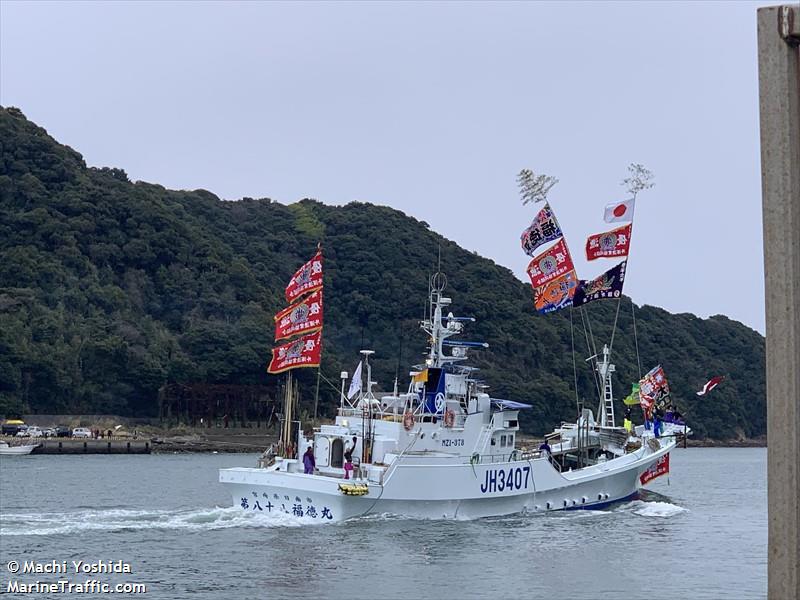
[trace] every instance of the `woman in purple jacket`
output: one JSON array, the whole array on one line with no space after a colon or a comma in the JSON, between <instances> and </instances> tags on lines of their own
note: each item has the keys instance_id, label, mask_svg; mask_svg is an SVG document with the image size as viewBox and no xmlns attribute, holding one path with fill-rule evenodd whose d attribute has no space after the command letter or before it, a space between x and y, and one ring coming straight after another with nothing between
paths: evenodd
<instances>
[{"instance_id":1,"label":"woman in purple jacket","mask_svg":"<svg viewBox=\"0 0 800 600\"><path fill-rule=\"evenodd\" d=\"M315 460L313 452L313 447L309 446L303 456L304 472L306 474L313 474L315 467Z\"/></svg>"}]
</instances>

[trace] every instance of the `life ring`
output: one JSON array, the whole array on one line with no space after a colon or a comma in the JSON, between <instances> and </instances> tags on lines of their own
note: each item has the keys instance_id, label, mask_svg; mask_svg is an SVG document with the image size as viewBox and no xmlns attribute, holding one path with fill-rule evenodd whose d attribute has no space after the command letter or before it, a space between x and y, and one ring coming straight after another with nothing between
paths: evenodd
<instances>
[{"instance_id":1,"label":"life ring","mask_svg":"<svg viewBox=\"0 0 800 600\"><path fill-rule=\"evenodd\" d=\"M415 421L413 413L409 411L406 411L403 417L403 425L406 431L410 431L413 427Z\"/></svg>"},{"instance_id":2,"label":"life ring","mask_svg":"<svg viewBox=\"0 0 800 600\"><path fill-rule=\"evenodd\" d=\"M444 414L444 425L448 428L452 428L454 424L455 420L455 414L453 410L447 409Z\"/></svg>"}]
</instances>

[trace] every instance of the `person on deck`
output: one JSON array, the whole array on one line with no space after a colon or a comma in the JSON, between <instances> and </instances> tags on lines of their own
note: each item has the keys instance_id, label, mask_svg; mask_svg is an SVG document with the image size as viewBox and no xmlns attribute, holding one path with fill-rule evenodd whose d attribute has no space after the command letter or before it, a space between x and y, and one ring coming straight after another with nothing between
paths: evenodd
<instances>
[{"instance_id":1,"label":"person on deck","mask_svg":"<svg viewBox=\"0 0 800 600\"><path fill-rule=\"evenodd\" d=\"M627 431L630 436L633 431L633 426L631 418L631 412L632 412L630 407L626 407L624 415L624 427Z\"/></svg>"},{"instance_id":2,"label":"person on deck","mask_svg":"<svg viewBox=\"0 0 800 600\"><path fill-rule=\"evenodd\" d=\"M664 414L663 410L657 406L654 411L653 420L653 432L655 437L660 437L662 429L662 421Z\"/></svg>"},{"instance_id":3,"label":"person on deck","mask_svg":"<svg viewBox=\"0 0 800 600\"><path fill-rule=\"evenodd\" d=\"M344 454L345 461L344 468L344 479L351 479L351 474L354 469L352 461L352 449L348 449Z\"/></svg>"},{"instance_id":4,"label":"person on deck","mask_svg":"<svg viewBox=\"0 0 800 600\"><path fill-rule=\"evenodd\" d=\"M352 460L352 455L354 454L357 444L357 436L353 436L351 442L347 442L345 446L345 454L349 453Z\"/></svg>"},{"instance_id":5,"label":"person on deck","mask_svg":"<svg viewBox=\"0 0 800 600\"><path fill-rule=\"evenodd\" d=\"M313 451L313 447L309 446L303 456L304 472L306 474L313 474L315 467L315 459Z\"/></svg>"},{"instance_id":6,"label":"person on deck","mask_svg":"<svg viewBox=\"0 0 800 600\"><path fill-rule=\"evenodd\" d=\"M538 448L540 452L546 452L549 456L551 453L551 448L546 439L545 439L542 444Z\"/></svg>"}]
</instances>

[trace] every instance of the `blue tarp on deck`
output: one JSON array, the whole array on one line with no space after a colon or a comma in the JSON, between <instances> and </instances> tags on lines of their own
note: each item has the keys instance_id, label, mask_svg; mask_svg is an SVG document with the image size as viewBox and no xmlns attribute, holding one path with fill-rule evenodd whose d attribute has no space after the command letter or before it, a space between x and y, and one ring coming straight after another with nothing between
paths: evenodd
<instances>
[{"instance_id":1,"label":"blue tarp on deck","mask_svg":"<svg viewBox=\"0 0 800 600\"><path fill-rule=\"evenodd\" d=\"M532 405L518 402L510 400L491 398L491 401L496 404L503 408L513 410L518 410L523 409L532 408Z\"/></svg>"}]
</instances>

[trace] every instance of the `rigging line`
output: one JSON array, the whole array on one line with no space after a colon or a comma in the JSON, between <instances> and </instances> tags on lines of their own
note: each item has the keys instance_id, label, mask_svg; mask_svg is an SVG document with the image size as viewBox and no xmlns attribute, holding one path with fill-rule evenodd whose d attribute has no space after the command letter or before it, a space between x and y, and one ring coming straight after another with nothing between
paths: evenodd
<instances>
[{"instance_id":1,"label":"rigging line","mask_svg":"<svg viewBox=\"0 0 800 600\"><path fill-rule=\"evenodd\" d=\"M586 322L588 325L589 336L592 343L592 352L594 357L591 364L592 364L593 374L595 380L598 393L598 397L602 402L602 393L601 389L602 385L600 374L597 368L598 353L597 350L595 337L592 329L590 317L588 313L588 309L582 308L586 313Z\"/></svg>"},{"instance_id":2,"label":"rigging line","mask_svg":"<svg viewBox=\"0 0 800 600\"><path fill-rule=\"evenodd\" d=\"M595 383L598 395L598 398L602 399L602 394L599 385L599 381L596 372L595 364L596 354L590 360L590 368L592 371L592 378ZM585 338L587 346L587 351L591 357L592 349L589 340L584 313L585 312L581 306L580 311Z\"/></svg>"},{"instance_id":3,"label":"rigging line","mask_svg":"<svg viewBox=\"0 0 800 600\"><path fill-rule=\"evenodd\" d=\"M329 379L320 373L320 376L324 382L330 386L337 394L337 396L341 395L341 391L339 387L335 386Z\"/></svg>"},{"instance_id":4,"label":"rigging line","mask_svg":"<svg viewBox=\"0 0 800 600\"><path fill-rule=\"evenodd\" d=\"M588 325L588 330L592 345L592 350L595 357L598 355L597 350L595 337L592 329L590 317L588 313L588 309L582 308L586 313L586 322Z\"/></svg>"},{"instance_id":5,"label":"rigging line","mask_svg":"<svg viewBox=\"0 0 800 600\"><path fill-rule=\"evenodd\" d=\"M574 307L570 306L570 323L571 345L573 367L574 381L574 385L576 400L576 406L579 411L580 406L580 402L579 398L577 378L577 371L575 353L574 331L573 320L573 308Z\"/></svg>"},{"instance_id":6,"label":"rigging line","mask_svg":"<svg viewBox=\"0 0 800 600\"><path fill-rule=\"evenodd\" d=\"M612 329L612 332L609 345L609 356L613 348L614 339L620 310L622 298L621 294L617 305L615 317Z\"/></svg>"},{"instance_id":7,"label":"rigging line","mask_svg":"<svg viewBox=\"0 0 800 600\"><path fill-rule=\"evenodd\" d=\"M633 327L635 346L639 377L640 381L642 377L641 368L641 364L638 343L635 314L635 306L633 301L631 297L631 308L633 320Z\"/></svg>"}]
</instances>

